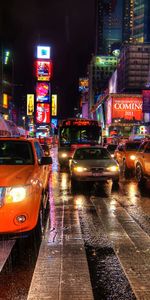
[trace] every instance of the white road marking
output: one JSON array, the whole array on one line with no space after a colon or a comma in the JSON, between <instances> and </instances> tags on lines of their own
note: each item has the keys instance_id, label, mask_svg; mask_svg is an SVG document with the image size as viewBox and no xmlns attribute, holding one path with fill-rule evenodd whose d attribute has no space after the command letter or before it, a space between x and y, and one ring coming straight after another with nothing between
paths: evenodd
<instances>
[{"instance_id":1,"label":"white road marking","mask_svg":"<svg viewBox=\"0 0 150 300\"><path fill-rule=\"evenodd\" d=\"M10 254L13 247L16 241L17 240L5 240L7 241L3 240L5 241L0 241L0 272L1 272L4 265L7 259Z\"/></svg>"}]
</instances>

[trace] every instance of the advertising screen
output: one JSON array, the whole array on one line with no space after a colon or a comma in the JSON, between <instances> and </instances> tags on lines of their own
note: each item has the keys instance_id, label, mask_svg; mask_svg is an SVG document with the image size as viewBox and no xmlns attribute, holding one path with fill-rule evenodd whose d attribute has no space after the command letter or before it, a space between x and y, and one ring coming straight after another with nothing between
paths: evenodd
<instances>
[{"instance_id":1,"label":"advertising screen","mask_svg":"<svg viewBox=\"0 0 150 300\"><path fill-rule=\"evenodd\" d=\"M32 115L34 111L34 94L27 94L27 115Z\"/></svg>"},{"instance_id":2,"label":"advertising screen","mask_svg":"<svg viewBox=\"0 0 150 300\"><path fill-rule=\"evenodd\" d=\"M142 97L132 97L134 96L129 97L125 97L121 96L123 97L112 97L113 100L112 105L112 119L131 120L135 120L139 121L143 119L142 104Z\"/></svg>"},{"instance_id":3,"label":"advertising screen","mask_svg":"<svg viewBox=\"0 0 150 300\"><path fill-rule=\"evenodd\" d=\"M38 82L36 86L36 101L39 102L49 102L50 98L50 87L49 83L45 82Z\"/></svg>"},{"instance_id":4,"label":"advertising screen","mask_svg":"<svg viewBox=\"0 0 150 300\"><path fill-rule=\"evenodd\" d=\"M52 116L57 116L57 95L52 95Z\"/></svg>"},{"instance_id":5,"label":"advertising screen","mask_svg":"<svg viewBox=\"0 0 150 300\"><path fill-rule=\"evenodd\" d=\"M51 79L52 69L52 65L51 61L45 61L39 60L35 63L37 63L36 66L36 76L38 81L49 81Z\"/></svg>"},{"instance_id":6,"label":"advertising screen","mask_svg":"<svg viewBox=\"0 0 150 300\"><path fill-rule=\"evenodd\" d=\"M84 91L88 90L89 84L88 78L79 78L79 91Z\"/></svg>"},{"instance_id":7,"label":"advertising screen","mask_svg":"<svg viewBox=\"0 0 150 300\"><path fill-rule=\"evenodd\" d=\"M36 110L36 123L49 123L50 121L50 104L41 103L37 103Z\"/></svg>"},{"instance_id":8,"label":"advertising screen","mask_svg":"<svg viewBox=\"0 0 150 300\"><path fill-rule=\"evenodd\" d=\"M52 127L53 127L57 128L58 124L58 119L56 118L51 118L51 123Z\"/></svg>"},{"instance_id":9,"label":"advertising screen","mask_svg":"<svg viewBox=\"0 0 150 300\"><path fill-rule=\"evenodd\" d=\"M112 99L110 99L107 101L106 108L106 122L108 125L111 124L112 120Z\"/></svg>"},{"instance_id":10,"label":"advertising screen","mask_svg":"<svg viewBox=\"0 0 150 300\"><path fill-rule=\"evenodd\" d=\"M3 96L3 106L4 108L8 108L8 95L4 93Z\"/></svg>"},{"instance_id":11,"label":"advertising screen","mask_svg":"<svg viewBox=\"0 0 150 300\"><path fill-rule=\"evenodd\" d=\"M44 59L50 59L50 47L44 46L37 46L37 58Z\"/></svg>"}]
</instances>

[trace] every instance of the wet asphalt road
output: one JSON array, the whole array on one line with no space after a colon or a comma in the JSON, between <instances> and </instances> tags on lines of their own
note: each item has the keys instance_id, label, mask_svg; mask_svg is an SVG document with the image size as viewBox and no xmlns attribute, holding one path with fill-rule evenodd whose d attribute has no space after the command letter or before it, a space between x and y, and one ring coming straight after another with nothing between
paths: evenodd
<instances>
[{"instance_id":1,"label":"wet asphalt road","mask_svg":"<svg viewBox=\"0 0 150 300\"><path fill-rule=\"evenodd\" d=\"M86 184L82 185L79 190L72 194L71 190L69 173L65 170L59 170L57 159L57 147L52 150L53 161L52 172L50 180L51 190L50 197L53 198L55 205L61 205L63 202L66 205L76 205L79 211L80 223L86 250L94 297L95 300L102 299L136 299L123 270L115 253L111 242L103 226L98 209L104 209L98 206L104 202L109 206L112 200L119 205L124 208L131 218L150 236L150 188L149 184L141 191L133 177L125 179L121 177L118 189L113 189L111 182L100 185L96 184L92 185ZM21 241L17 241L5 265L0 274L0 300L22 300L27 299L28 292L37 257L40 244L38 245L27 239ZM51 225L52 221L49 214L48 221Z\"/></svg>"}]
</instances>

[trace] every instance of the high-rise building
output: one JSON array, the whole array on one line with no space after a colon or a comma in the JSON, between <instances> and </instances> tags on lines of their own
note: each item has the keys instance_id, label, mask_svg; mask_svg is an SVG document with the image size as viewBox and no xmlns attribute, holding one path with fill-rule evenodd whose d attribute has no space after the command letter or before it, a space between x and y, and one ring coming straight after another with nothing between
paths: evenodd
<instances>
[{"instance_id":1,"label":"high-rise building","mask_svg":"<svg viewBox=\"0 0 150 300\"><path fill-rule=\"evenodd\" d=\"M122 34L123 32L122 38L123 42L126 41L130 42L132 41L133 29L133 25L134 9L134 2L136 1L132 0L124 0L123 3L123 29Z\"/></svg>"},{"instance_id":2,"label":"high-rise building","mask_svg":"<svg viewBox=\"0 0 150 300\"><path fill-rule=\"evenodd\" d=\"M110 55L114 49L118 48L118 46L120 46L122 42L122 38L123 22L122 23L123 15L123 0L96 0L96 32L95 54L98 55Z\"/></svg>"},{"instance_id":3,"label":"high-rise building","mask_svg":"<svg viewBox=\"0 0 150 300\"><path fill-rule=\"evenodd\" d=\"M132 38L133 42L141 43L145 43L150 42L150 29L149 31L150 25L150 1L148 0L137 0L135 1L134 2L134 16Z\"/></svg>"}]
</instances>

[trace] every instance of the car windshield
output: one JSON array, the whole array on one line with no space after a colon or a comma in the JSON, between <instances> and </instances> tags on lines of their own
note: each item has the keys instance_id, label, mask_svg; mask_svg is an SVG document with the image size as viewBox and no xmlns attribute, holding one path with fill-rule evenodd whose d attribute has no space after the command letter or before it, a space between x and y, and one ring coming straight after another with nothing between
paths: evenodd
<instances>
[{"instance_id":1,"label":"car windshield","mask_svg":"<svg viewBox=\"0 0 150 300\"><path fill-rule=\"evenodd\" d=\"M126 145L126 149L127 151L138 150L138 149L140 145L140 143L127 143Z\"/></svg>"},{"instance_id":2,"label":"car windshield","mask_svg":"<svg viewBox=\"0 0 150 300\"><path fill-rule=\"evenodd\" d=\"M97 149L93 148L86 148L84 149L80 149L76 150L74 157L75 159L82 160L92 160L90 159L94 160L105 159L110 159L110 155L108 151L106 149L102 148Z\"/></svg>"},{"instance_id":3,"label":"car windshield","mask_svg":"<svg viewBox=\"0 0 150 300\"><path fill-rule=\"evenodd\" d=\"M111 152L114 152L117 147L117 145L116 144L112 144L107 146L107 150Z\"/></svg>"},{"instance_id":4,"label":"car windshield","mask_svg":"<svg viewBox=\"0 0 150 300\"><path fill-rule=\"evenodd\" d=\"M30 165L34 164L34 160L32 148L30 143L28 142L23 141L5 140L1 140L0 143L0 165Z\"/></svg>"}]
</instances>

